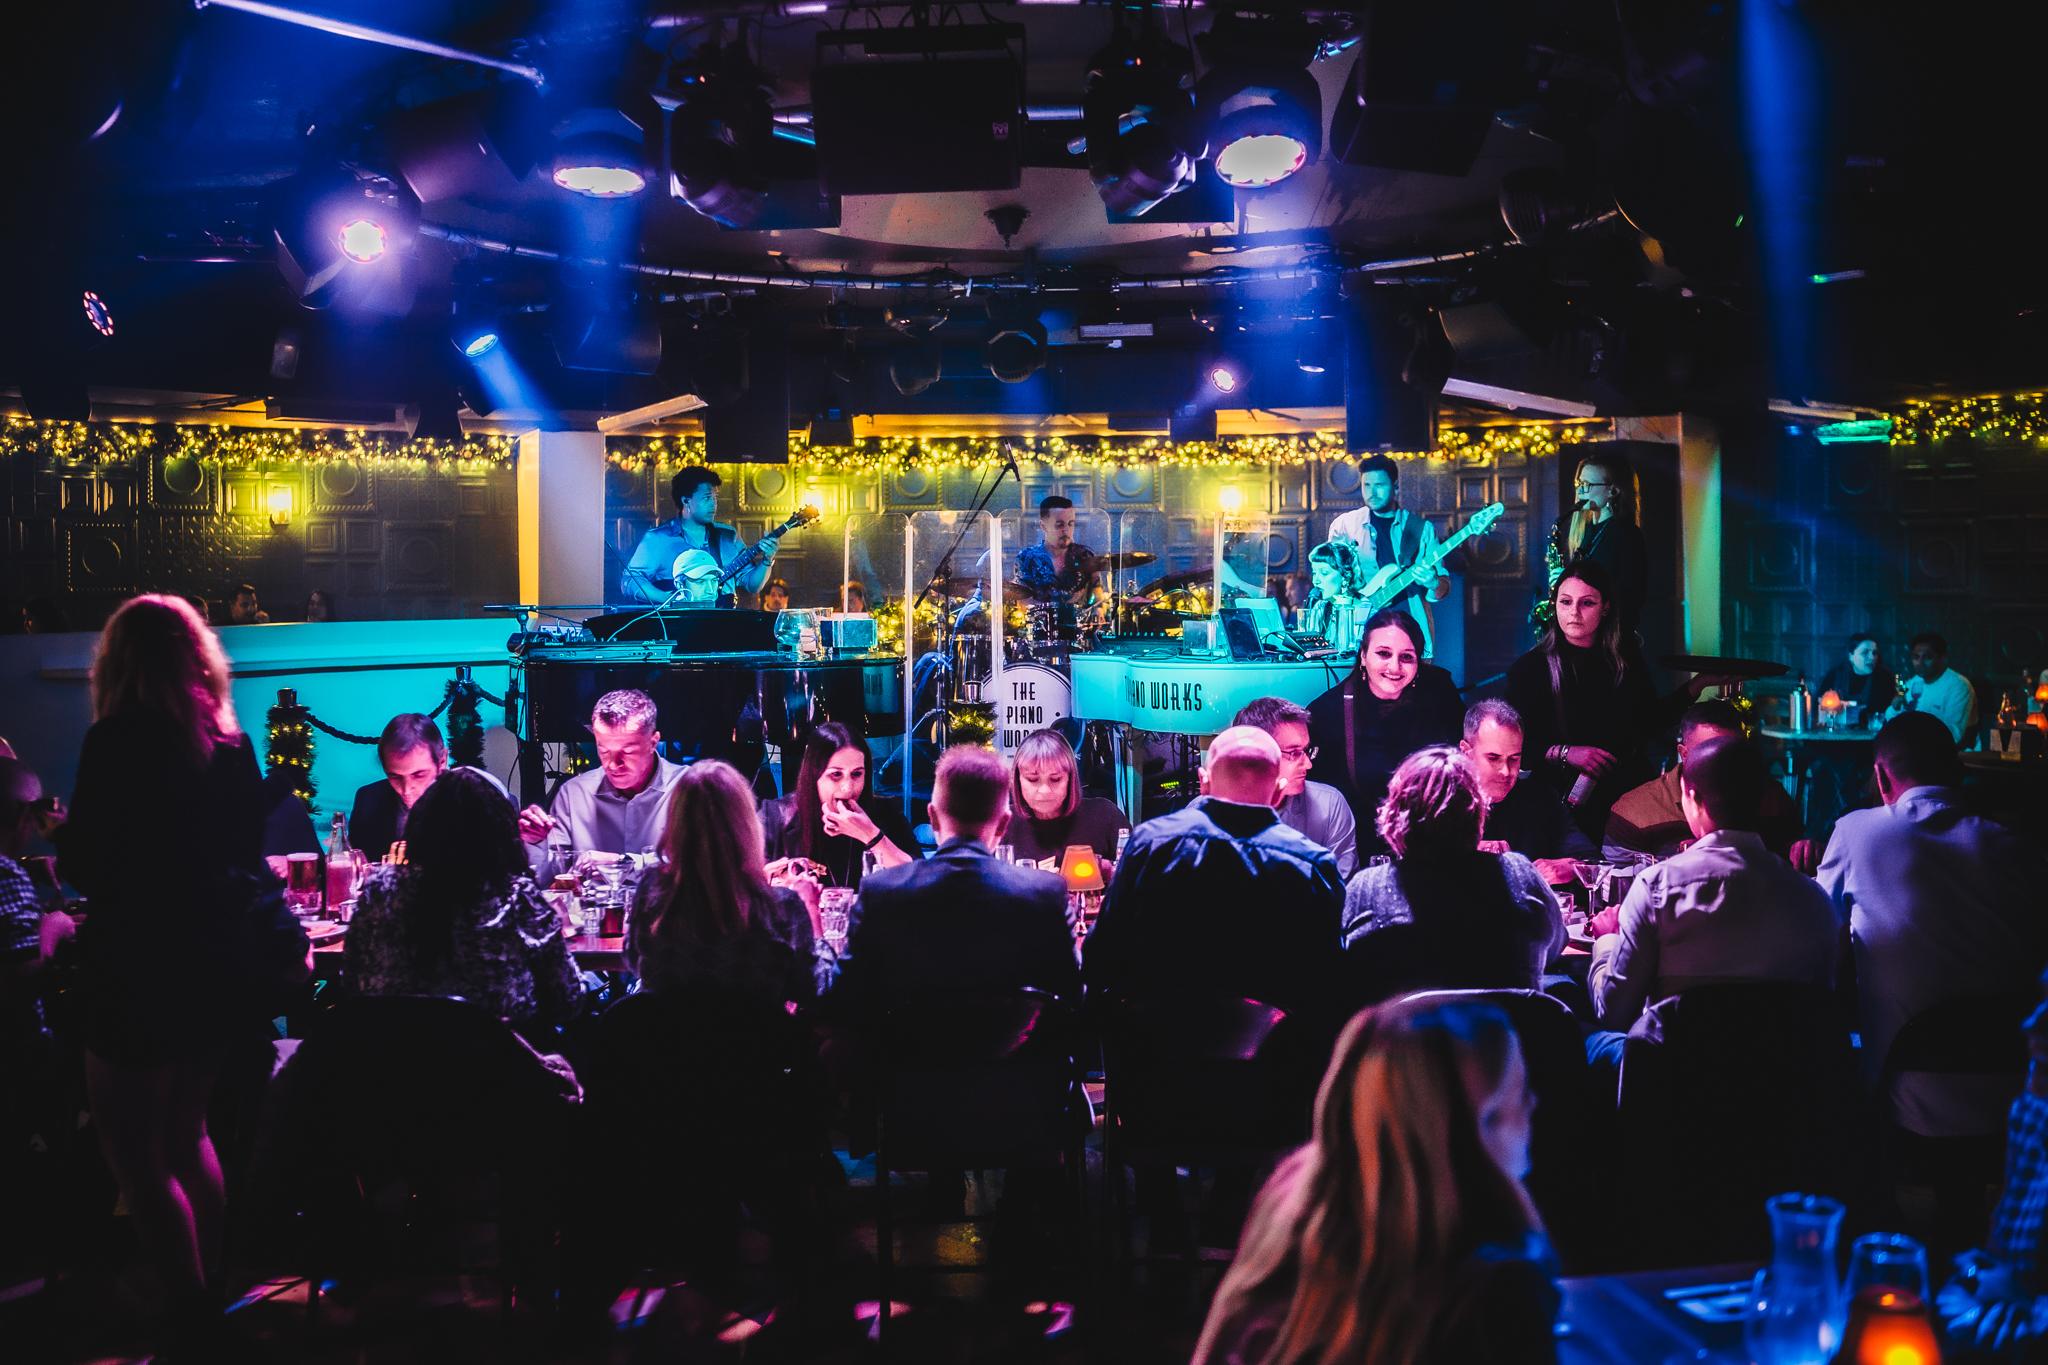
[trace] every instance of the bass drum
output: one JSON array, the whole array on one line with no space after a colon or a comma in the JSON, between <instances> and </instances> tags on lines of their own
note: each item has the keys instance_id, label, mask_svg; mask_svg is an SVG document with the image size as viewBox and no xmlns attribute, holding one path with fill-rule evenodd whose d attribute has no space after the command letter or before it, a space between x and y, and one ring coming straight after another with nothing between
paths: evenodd
<instances>
[{"instance_id":1,"label":"bass drum","mask_svg":"<svg viewBox=\"0 0 2048 1365\"><path fill-rule=\"evenodd\" d=\"M995 747L1006 757L1013 757L1025 736L1070 718L1073 714L1071 682L1067 675L1051 667L1029 663L1008 665L995 674L983 696L995 705Z\"/></svg>"}]
</instances>

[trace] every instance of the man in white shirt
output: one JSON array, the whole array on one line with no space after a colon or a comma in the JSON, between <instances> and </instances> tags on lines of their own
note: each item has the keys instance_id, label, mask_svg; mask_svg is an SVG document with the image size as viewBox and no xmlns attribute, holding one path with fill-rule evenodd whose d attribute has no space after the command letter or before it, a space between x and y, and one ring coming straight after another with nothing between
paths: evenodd
<instances>
[{"instance_id":1,"label":"man in white shirt","mask_svg":"<svg viewBox=\"0 0 2048 1365\"><path fill-rule=\"evenodd\" d=\"M1907 710L1933 715L1948 727L1954 744L1962 745L1968 742L1977 725L1977 706L1973 687L1966 677L1948 668L1946 640L1939 633L1925 632L1914 637L1909 645L1911 675L1904 691L1894 704L1892 716Z\"/></svg>"},{"instance_id":2,"label":"man in white shirt","mask_svg":"<svg viewBox=\"0 0 2048 1365\"><path fill-rule=\"evenodd\" d=\"M538 872L556 874L569 869L547 865L542 848L559 829L579 865L625 861L636 874L652 864L666 824L672 789L683 768L660 757L656 703L639 690L623 689L603 695L592 712L591 725L600 765L565 781L556 792L549 811L532 804L519 814L520 837L535 847L529 855Z\"/></svg>"},{"instance_id":3,"label":"man in white shirt","mask_svg":"<svg viewBox=\"0 0 2048 1365\"><path fill-rule=\"evenodd\" d=\"M1355 817L1345 796L1332 786L1307 779L1317 751L1310 741L1310 714L1304 707L1277 697L1261 697L1249 703L1238 712L1231 724L1262 729L1280 746L1282 786L1277 810L1282 822L1333 853L1341 878L1347 881L1357 869Z\"/></svg>"},{"instance_id":4,"label":"man in white shirt","mask_svg":"<svg viewBox=\"0 0 2048 1365\"><path fill-rule=\"evenodd\" d=\"M1398 488L1399 472L1395 461L1384 455L1371 455L1360 462L1361 490L1366 506L1339 514L1331 523L1328 539L1349 541L1359 547L1365 560L1364 573L1368 579L1382 566L1406 567L1436 554L1438 541L1434 525L1400 505ZM1409 589L1397 602L1404 603L1422 627L1425 658L1433 656L1433 634L1427 603L1441 600L1449 589L1449 576L1440 573Z\"/></svg>"},{"instance_id":5,"label":"man in white shirt","mask_svg":"<svg viewBox=\"0 0 2048 1365\"><path fill-rule=\"evenodd\" d=\"M1832 987L1840 944L1837 920L1826 894L1766 847L1757 829L1770 772L1755 747L1737 738L1718 738L1691 745L1681 768L1681 804L1696 841L1686 850L1640 873L1620 908L1618 931L1597 938L1587 986L1604 1027L1628 1030L1645 1005L1701 985L1779 981Z\"/></svg>"},{"instance_id":6,"label":"man in white shirt","mask_svg":"<svg viewBox=\"0 0 2048 1365\"><path fill-rule=\"evenodd\" d=\"M2048 886L2048 860L2024 838L1963 808L1958 789L1963 773L1948 731L1926 713L1910 712L1891 719L1875 738L1875 780L1883 806L1846 813L1836 826L1817 879L1851 929L1865 1066L1874 1080L1896 1035L1911 1018L1933 1006L1961 996L2027 996L2048 957L2048 916L2042 915L2042 889ZM1997 1132L2011 1097L2009 1085L1997 1078L1906 1074L1892 1084L1891 1103L1903 1127L1932 1137Z\"/></svg>"}]
</instances>

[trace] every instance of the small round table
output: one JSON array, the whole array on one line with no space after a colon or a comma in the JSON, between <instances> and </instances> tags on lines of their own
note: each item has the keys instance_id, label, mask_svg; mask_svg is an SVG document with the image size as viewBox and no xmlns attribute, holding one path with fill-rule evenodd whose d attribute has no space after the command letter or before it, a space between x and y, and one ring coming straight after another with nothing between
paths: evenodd
<instances>
[{"instance_id":1,"label":"small round table","mask_svg":"<svg viewBox=\"0 0 2048 1365\"><path fill-rule=\"evenodd\" d=\"M1813 729L1797 730L1781 726L1764 726L1761 733L1767 737L1787 744L1796 778L1795 800L1803 823L1808 820L1810 799L1807 746L1870 745L1876 732L1865 729Z\"/></svg>"}]
</instances>

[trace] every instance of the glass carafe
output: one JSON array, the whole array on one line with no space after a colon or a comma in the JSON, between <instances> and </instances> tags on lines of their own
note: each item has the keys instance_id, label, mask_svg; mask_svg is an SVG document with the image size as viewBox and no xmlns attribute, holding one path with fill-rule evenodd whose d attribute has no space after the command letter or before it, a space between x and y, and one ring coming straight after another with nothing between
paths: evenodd
<instances>
[{"instance_id":1,"label":"glass carafe","mask_svg":"<svg viewBox=\"0 0 2048 1365\"><path fill-rule=\"evenodd\" d=\"M1827 1365L1841 1340L1845 1312L1835 1246L1844 1209L1838 1201L1819 1196L1784 1193L1765 1202L1772 1226L1774 1249L1771 1264L1757 1274L1745 1339L1755 1365Z\"/></svg>"}]
</instances>

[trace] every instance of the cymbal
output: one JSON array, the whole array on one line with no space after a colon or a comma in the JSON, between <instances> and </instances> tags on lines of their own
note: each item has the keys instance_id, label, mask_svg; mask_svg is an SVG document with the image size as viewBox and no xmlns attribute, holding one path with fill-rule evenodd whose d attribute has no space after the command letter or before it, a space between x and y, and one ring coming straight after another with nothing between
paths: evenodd
<instances>
[{"instance_id":1,"label":"cymbal","mask_svg":"<svg viewBox=\"0 0 2048 1365\"><path fill-rule=\"evenodd\" d=\"M1147 592L1158 592L1176 588L1200 585L1209 582L1214 575L1210 569L1193 569L1165 575L1144 586Z\"/></svg>"},{"instance_id":2,"label":"cymbal","mask_svg":"<svg viewBox=\"0 0 2048 1365\"><path fill-rule=\"evenodd\" d=\"M1746 678L1766 678L1783 676L1790 671L1788 665L1771 661L1735 657L1703 656L1677 654L1660 657L1659 662L1664 667L1701 674Z\"/></svg>"},{"instance_id":3,"label":"cymbal","mask_svg":"<svg viewBox=\"0 0 2048 1365\"><path fill-rule=\"evenodd\" d=\"M1113 554L1097 554L1091 564L1099 570L1113 572L1121 569L1141 566L1155 562L1158 557L1154 553L1142 551L1127 551Z\"/></svg>"}]
</instances>

